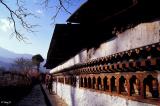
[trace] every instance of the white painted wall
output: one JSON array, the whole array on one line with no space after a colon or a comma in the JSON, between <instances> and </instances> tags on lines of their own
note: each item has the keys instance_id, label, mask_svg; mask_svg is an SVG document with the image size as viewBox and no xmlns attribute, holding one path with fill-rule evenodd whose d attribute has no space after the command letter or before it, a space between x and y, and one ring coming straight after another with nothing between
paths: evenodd
<instances>
[{"instance_id":1,"label":"white painted wall","mask_svg":"<svg viewBox=\"0 0 160 106\"><path fill-rule=\"evenodd\" d=\"M154 105L145 103L129 100L122 98L121 98L117 96L112 96L102 93L95 92L85 89L81 89L77 87L75 88L76 87L71 87L71 86L59 83L53 82L53 91L57 93L69 106L156 106Z\"/></svg>"},{"instance_id":2,"label":"white painted wall","mask_svg":"<svg viewBox=\"0 0 160 106\"><path fill-rule=\"evenodd\" d=\"M53 73L59 70L61 70L65 68L67 68L74 65L79 63L83 63L87 61L87 50L82 50L82 51L72 58L65 62L65 63L58 66L50 70L50 73Z\"/></svg>"},{"instance_id":3,"label":"white painted wall","mask_svg":"<svg viewBox=\"0 0 160 106\"><path fill-rule=\"evenodd\" d=\"M114 39L110 41L104 43L100 45L100 47L96 50L91 58L92 59L109 55L119 52L125 51L128 50L135 48L136 48L147 45L154 43L156 43L160 41L160 22L158 21L155 22L140 24L137 26L131 29L129 29L124 32L117 35L117 38Z\"/></svg>"}]
</instances>

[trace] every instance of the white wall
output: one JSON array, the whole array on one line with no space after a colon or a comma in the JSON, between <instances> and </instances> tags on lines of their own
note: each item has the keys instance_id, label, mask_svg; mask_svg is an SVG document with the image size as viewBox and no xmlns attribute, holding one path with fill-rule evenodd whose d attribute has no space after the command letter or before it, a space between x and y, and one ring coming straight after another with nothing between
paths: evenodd
<instances>
[{"instance_id":1,"label":"white wall","mask_svg":"<svg viewBox=\"0 0 160 106\"><path fill-rule=\"evenodd\" d=\"M74 88L76 87L71 87L71 86L59 83L53 82L53 91L57 93L69 106L155 106L155 105L139 102L130 100L123 98L121 98L117 96L112 96L102 93L94 92L87 89L79 89L78 87Z\"/></svg>"},{"instance_id":2,"label":"white wall","mask_svg":"<svg viewBox=\"0 0 160 106\"><path fill-rule=\"evenodd\" d=\"M87 50L82 50L81 52L72 58L65 62L65 63L58 66L50 70L50 73L53 73L59 70L61 70L65 68L67 68L74 65L79 63L83 63L87 61Z\"/></svg>"},{"instance_id":3,"label":"white wall","mask_svg":"<svg viewBox=\"0 0 160 106\"><path fill-rule=\"evenodd\" d=\"M100 45L100 47L96 50L91 58L92 59L109 55L119 52L125 51L128 50L135 48L136 48L147 45L154 43L156 43L160 41L160 23L159 21L155 21L157 22L147 23L141 24L131 29L127 30L124 32L117 35L117 38L114 39L110 41L104 43Z\"/></svg>"}]
</instances>

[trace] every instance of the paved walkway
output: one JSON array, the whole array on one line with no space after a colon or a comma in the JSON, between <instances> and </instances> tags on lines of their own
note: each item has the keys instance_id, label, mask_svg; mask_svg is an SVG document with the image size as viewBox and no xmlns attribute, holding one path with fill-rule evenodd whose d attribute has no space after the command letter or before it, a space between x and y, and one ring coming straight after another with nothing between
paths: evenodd
<instances>
[{"instance_id":1,"label":"paved walkway","mask_svg":"<svg viewBox=\"0 0 160 106\"><path fill-rule=\"evenodd\" d=\"M41 89L40 85L35 85L30 93L16 104L16 106L47 106L45 100L43 93Z\"/></svg>"},{"instance_id":2,"label":"paved walkway","mask_svg":"<svg viewBox=\"0 0 160 106\"><path fill-rule=\"evenodd\" d=\"M52 106L69 106L65 103L66 102L62 100L59 96L54 93L53 94L49 94L48 89L47 90L45 85L42 85L43 88L45 93L46 93L47 96Z\"/></svg>"}]
</instances>

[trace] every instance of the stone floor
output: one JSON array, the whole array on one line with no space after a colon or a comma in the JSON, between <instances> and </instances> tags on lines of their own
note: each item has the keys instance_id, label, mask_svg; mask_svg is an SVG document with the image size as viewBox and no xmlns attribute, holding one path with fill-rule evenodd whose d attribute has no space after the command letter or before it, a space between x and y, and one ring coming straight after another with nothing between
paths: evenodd
<instances>
[{"instance_id":1,"label":"stone floor","mask_svg":"<svg viewBox=\"0 0 160 106\"><path fill-rule=\"evenodd\" d=\"M58 95L54 93L50 94L48 91L48 88L47 90L45 85L42 85L43 88L49 100L51 105L54 106L69 106L65 103L66 102L62 100Z\"/></svg>"},{"instance_id":2,"label":"stone floor","mask_svg":"<svg viewBox=\"0 0 160 106\"><path fill-rule=\"evenodd\" d=\"M41 89L40 85L35 85L30 93L16 104L16 106L47 106L45 100L43 93Z\"/></svg>"}]
</instances>

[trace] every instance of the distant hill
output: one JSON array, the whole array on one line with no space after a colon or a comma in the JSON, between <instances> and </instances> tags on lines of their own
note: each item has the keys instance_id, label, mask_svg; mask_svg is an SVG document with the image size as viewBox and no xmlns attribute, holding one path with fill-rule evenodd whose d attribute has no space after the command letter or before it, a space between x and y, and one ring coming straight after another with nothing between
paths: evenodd
<instances>
[{"instance_id":1,"label":"distant hill","mask_svg":"<svg viewBox=\"0 0 160 106\"><path fill-rule=\"evenodd\" d=\"M32 55L30 54L18 54L10 51L1 47L0 48L0 67L6 67L4 68L9 69L10 68L12 63L13 63L15 59L23 57L24 58L31 59L32 57Z\"/></svg>"},{"instance_id":2,"label":"distant hill","mask_svg":"<svg viewBox=\"0 0 160 106\"><path fill-rule=\"evenodd\" d=\"M22 57L26 59L27 57L27 59L31 59L32 57L32 55L30 54L18 54L8 50L1 47L0 48L0 67L5 67L3 68L9 69L12 65L11 64L16 60L14 59L21 58ZM43 67L46 62L46 60L45 58L43 63L41 63L40 71L41 70L43 72L45 72L46 69Z\"/></svg>"},{"instance_id":3,"label":"distant hill","mask_svg":"<svg viewBox=\"0 0 160 106\"><path fill-rule=\"evenodd\" d=\"M18 54L8 50L1 47L0 48L0 57L7 58L15 58L13 59L17 58L21 58L20 57L31 59L32 57L32 55L30 54Z\"/></svg>"},{"instance_id":4,"label":"distant hill","mask_svg":"<svg viewBox=\"0 0 160 106\"><path fill-rule=\"evenodd\" d=\"M0 68L3 67L6 69L9 69L11 67L11 63L6 63L2 61L0 61Z\"/></svg>"}]
</instances>

